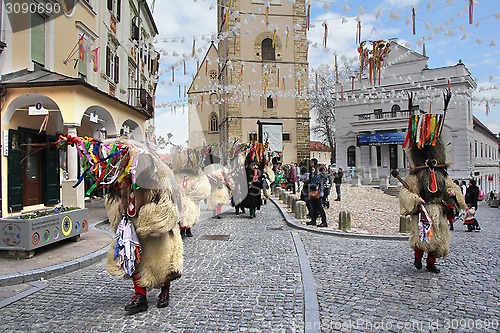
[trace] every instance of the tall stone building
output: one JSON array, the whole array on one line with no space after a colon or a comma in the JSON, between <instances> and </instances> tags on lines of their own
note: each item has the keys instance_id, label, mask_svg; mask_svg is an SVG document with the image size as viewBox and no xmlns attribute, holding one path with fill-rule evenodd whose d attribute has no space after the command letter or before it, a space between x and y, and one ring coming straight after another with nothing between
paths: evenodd
<instances>
[{"instance_id":1,"label":"tall stone building","mask_svg":"<svg viewBox=\"0 0 500 333\"><path fill-rule=\"evenodd\" d=\"M189 146L194 147L215 142L219 143L246 142L257 140L261 142L268 142L274 157L282 155L284 164L309 158L310 123L308 93L308 68L306 30L307 21L305 0L299 0L292 3L286 0L218 0L218 34L216 40L199 66L198 71L188 92L190 104L189 113Z\"/></svg>"}]
</instances>

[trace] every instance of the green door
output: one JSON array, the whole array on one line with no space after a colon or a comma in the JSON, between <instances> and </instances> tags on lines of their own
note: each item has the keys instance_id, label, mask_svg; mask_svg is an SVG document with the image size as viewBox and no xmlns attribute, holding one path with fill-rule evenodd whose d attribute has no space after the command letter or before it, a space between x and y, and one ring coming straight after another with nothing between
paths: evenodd
<instances>
[{"instance_id":1,"label":"green door","mask_svg":"<svg viewBox=\"0 0 500 333\"><path fill-rule=\"evenodd\" d=\"M54 143L57 141L57 137L47 136L48 145L45 149L44 157L44 162L45 168L43 171L43 196L45 206L50 206L58 204L60 201L60 181L59 158L59 152Z\"/></svg>"},{"instance_id":2,"label":"green door","mask_svg":"<svg viewBox=\"0 0 500 333\"><path fill-rule=\"evenodd\" d=\"M22 210L23 206L23 183L24 169L22 160L24 154L21 146L20 135L18 131L14 130L9 130L9 141L8 164L8 208L9 212L18 212Z\"/></svg>"}]
</instances>

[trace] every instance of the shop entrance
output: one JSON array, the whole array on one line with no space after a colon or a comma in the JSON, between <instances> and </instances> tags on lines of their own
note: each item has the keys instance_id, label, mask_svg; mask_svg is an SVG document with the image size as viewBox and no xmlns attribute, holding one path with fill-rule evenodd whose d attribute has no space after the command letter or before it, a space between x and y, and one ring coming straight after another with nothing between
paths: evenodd
<instances>
[{"instance_id":1,"label":"shop entrance","mask_svg":"<svg viewBox=\"0 0 500 333\"><path fill-rule=\"evenodd\" d=\"M59 154L57 149L54 144L57 138L29 129L20 128L17 130L9 130L8 175L9 211L14 212L20 211L26 206L41 204L48 206L59 203L60 192L59 161Z\"/></svg>"}]
</instances>

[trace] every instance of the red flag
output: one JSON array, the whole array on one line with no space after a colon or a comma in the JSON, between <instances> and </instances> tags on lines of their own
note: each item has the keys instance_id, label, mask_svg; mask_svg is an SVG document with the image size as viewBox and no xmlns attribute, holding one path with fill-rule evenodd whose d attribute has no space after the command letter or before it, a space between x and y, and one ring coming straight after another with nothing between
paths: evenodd
<instances>
[{"instance_id":1,"label":"red flag","mask_svg":"<svg viewBox=\"0 0 500 333\"><path fill-rule=\"evenodd\" d=\"M85 33L84 35L83 33L78 42L79 50L79 59L82 61L86 60L85 59L84 45L85 39Z\"/></svg>"},{"instance_id":2,"label":"red flag","mask_svg":"<svg viewBox=\"0 0 500 333\"><path fill-rule=\"evenodd\" d=\"M91 50L91 60L93 64L93 71L96 72L98 71L98 55L99 47L98 47L93 50Z\"/></svg>"}]
</instances>

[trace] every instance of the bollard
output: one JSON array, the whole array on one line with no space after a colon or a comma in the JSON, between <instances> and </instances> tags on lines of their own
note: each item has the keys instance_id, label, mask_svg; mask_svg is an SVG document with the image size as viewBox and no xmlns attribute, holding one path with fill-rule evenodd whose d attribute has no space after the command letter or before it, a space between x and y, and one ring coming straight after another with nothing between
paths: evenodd
<instances>
[{"instance_id":1,"label":"bollard","mask_svg":"<svg viewBox=\"0 0 500 333\"><path fill-rule=\"evenodd\" d=\"M286 191L285 193L284 189L280 189L279 198L279 199L281 202L285 202L286 198Z\"/></svg>"},{"instance_id":2,"label":"bollard","mask_svg":"<svg viewBox=\"0 0 500 333\"><path fill-rule=\"evenodd\" d=\"M289 206L292 211L293 211L297 201L299 200L296 196L292 195L290 198L290 202Z\"/></svg>"},{"instance_id":3,"label":"bollard","mask_svg":"<svg viewBox=\"0 0 500 333\"><path fill-rule=\"evenodd\" d=\"M409 215L403 216L405 215L401 215L400 217L399 232L402 233L410 233L411 229L411 218Z\"/></svg>"},{"instance_id":4,"label":"bollard","mask_svg":"<svg viewBox=\"0 0 500 333\"><path fill-rule=\"evenodd\" d=\"M307 219L307 206L305 201L299 200L295 203L294 212L296 219L300 220L304 220Z\"/></svg>"},{"instance_id":5,"label":"bollard","mask_svg":"<svg viewBox=\"0 0 500 333\"><path fill-rule=\"evenodd\" d=\"M339 229L345 231L351 230L351 217L350 212L342 211L339 214L338 230Z\"/></svg>"},{"instance_id":6,"label":"bollard","mask_svg":"<svg viewBox=\"0 0 500 333\"><path fill-rule=\"evenodd\" d=\"M387 190L389 186L389 179L387 175L381 175L380 177L380 181L379 188L382 190Z\"/></svg>"}]
</instances>

